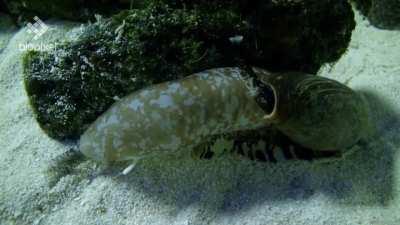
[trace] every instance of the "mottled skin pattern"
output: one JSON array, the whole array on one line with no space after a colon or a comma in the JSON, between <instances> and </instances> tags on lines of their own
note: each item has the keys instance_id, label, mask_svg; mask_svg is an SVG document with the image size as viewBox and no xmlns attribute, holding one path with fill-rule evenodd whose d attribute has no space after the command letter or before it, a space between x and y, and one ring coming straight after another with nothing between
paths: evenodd
<instances>
[{"instance_id":1,"label":"mottled skin pattern","mask_svg":"<svg viewBox=\"0 0 400 225\"><path fill-rule=\"evenodd\" d=\"M80 142L80 150L87 156L97 161L105 163L135 159L148 155L171 152L179 150L190 149L202 143L209 136L243 130L256 129L266 125L264 118L265 113L254 100L258 90L254 87L252 78L243 71L237 68L219 68L198 73L181 80L164 83L152 86L131 94L120 100L94 122L82 136Z\"/></svg>"}]
</instances>

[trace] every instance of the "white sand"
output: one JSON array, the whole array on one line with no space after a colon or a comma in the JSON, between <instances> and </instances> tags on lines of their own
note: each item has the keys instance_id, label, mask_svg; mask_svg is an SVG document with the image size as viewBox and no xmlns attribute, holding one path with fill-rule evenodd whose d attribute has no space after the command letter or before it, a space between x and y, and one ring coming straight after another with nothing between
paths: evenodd
<instances>
[{"instance_id":1,"label":"white sand","mask_svg":"<svg viewBox=\"0 0 400 225\"><path fill-rule=\"evenodd\" d=\"M371 142L344 160L328 164L320 164L304 162L290 162L272 165L231 158L217 159L209 161L194 161L187 157L149 159L141 163L126 177L117 176L117 170L103 170L90 161L79 163L73 171L63 173L49 183L48 171L55 158L68 150L68 146L49 139L39 128L32 115L22 83L21 51L17 47L32 38L22 29L13 36L0 56L0 224L46 224L50 225L77 224L275 224L350 224L366 224L391 225L400 224L400 157L397 152L400 147L400 32L378 30L357 16L358 25L354 33L350 49L336 65L323 67L320 74L342 81L348 81L350 86L365 93L373 111L373 117L377 130ZM45 34L39 41L51 43L60 38L64 38L68 25L52 25L52 31Z\"/></svg>"}]
</instances>

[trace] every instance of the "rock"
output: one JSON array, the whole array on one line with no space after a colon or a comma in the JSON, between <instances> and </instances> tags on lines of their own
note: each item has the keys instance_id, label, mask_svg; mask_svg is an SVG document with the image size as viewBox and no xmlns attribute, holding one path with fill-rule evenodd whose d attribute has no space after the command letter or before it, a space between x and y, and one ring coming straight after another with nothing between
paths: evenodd
<instances>
[{"instance_id":1,"label":"rock","mask_svg":"<svg viewBox=\"0 0 400 225\"><path fill-rule=\"evenodd\" d=\"M2 52L4 48L7 44L9 40L10 38L11 40L12 34L15 30L16 32L16 27L13 23L11 18L7 15L0 12L0 53Z\"/></svg>"},{"instance_id":2,"label":"rock","mask_svg":"<svg viewBox=\"0 0 400 225\"><path fill-rule=\"evenodd\" d=\"M400 29L400 0L353 0L355 3L357 8L369 19L371 23L377 27L381 28L392 29Z\"/></svg>"},{"instance_id":3,"label":"rock","mask_svg":"<svg viewBox=\"0 0 400 225\"><path fill-rule=\"evenodd\" d=\"M122 9L128 9L130 5L127 1L122 1L103 0L99 1L93 0L31 0L27 1L23 0L4 0L4 6L10 14L17 18L20 23L31 20L35 16L42 18L40 19L55 18L79 21L86 21L95 17L92 17L96 14L110 15L117 12Z\"/></svg>"},{"instance_id":4,"label":"rock","mask_svg":"<svg viewBox=\"0 0 400 225\"><path fill-rule=\"evenodd\" d=\"M179 1L166 0L150 4L146 8L125 11L108 19L99 19L96 23L87 25L78 39L66 43L51 52L29 52L25 58L25 82L28 95L40 125L50 136L59 139L78 137L86 128L93 121L115 101L131 92L152 84L180 78L209 68L241 65L245 64L262 67L274 71L294 70L315 73L323 63L336 61L346 49L355 24L351 8L347 1L257 1L250 4L244 1ZM239 42L231 42L234 37L241 37Z\"/></svg>"}]
</instances>

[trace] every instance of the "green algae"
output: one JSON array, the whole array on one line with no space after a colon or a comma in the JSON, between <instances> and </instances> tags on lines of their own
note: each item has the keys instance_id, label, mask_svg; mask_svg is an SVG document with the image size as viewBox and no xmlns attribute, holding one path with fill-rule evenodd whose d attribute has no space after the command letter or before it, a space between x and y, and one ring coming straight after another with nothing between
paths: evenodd
<instances>
[{"instance_id":1,"label":"green algae","mask_svg":"<svg viewBox=\"0 0 400 225\"><path fill-rule=\"evenodd\" d=\"M107 15L111 15L123 9L128 9L131 5L125 1L120 1L104 0L100 1L92 0L20 0L3 0L2 3L5 11L17 19L19 23L24 23L36 16L40 17L42 19L54 18L71 20L76 21L85 21L93 19L95 14ZM136 4L132 6L135 6L139 7L140 5Z\"/></svg>"},{"instance_id":2,"label":"green algae","mask_svg":"<svg viewBox=\"0 0 400 225\"><path fill-rule=\"evenodd\" d=\"M252 65L275 71L297 70L312 73L316 72L323 63L336 61L346 49L354 26L354 15L347 1L270 1L257 1L250 3L243 1L186 1L158 0L151 2L143 8L124 11L108 19L100 19L96 22L85 27L82 34L75 40L61 44L57 49L49 52L28 52L24 58L24 74L25 86L33 109L40 125L49 136L57 139L78 138L91 123L114 102L131 92L152 84L177 79L209 68L229 66ZM236 37L243 38L242 42L236 43L231 40Z\"/></svg>"}]
</instances>

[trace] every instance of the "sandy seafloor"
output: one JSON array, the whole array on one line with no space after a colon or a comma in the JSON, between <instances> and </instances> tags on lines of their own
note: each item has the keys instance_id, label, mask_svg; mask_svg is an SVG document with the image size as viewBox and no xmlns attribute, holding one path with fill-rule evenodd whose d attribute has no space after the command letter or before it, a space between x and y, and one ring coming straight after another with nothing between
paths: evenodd
<instances>
[{"instance_id":1,"label":"sandy seafloor","mask_svg":"<svg viewBox=\"0 0 400 225\"><path fill-rule=\"evenodd\" d=\"M15 31L0 29L0 225L45 224L49 225L106 224L252 224L298 224L333 225L337 224L388 225L400 224L400 60L400 31L379 30L357 15L357 25L348 52L335 64L326 66L320 71L321 75L349 83L351 87L364 93L369 102L376 130L369 143L342 160L326 164L305 162L286 162L275 164L265 164L232 157L224 157L209 161L194 160L187 156L154 158L142 161L128 176L117 176L119 169L104 170L90 160L74 166L78 169L65 170L50 179L48 173L56 158L68 150L69 146L55 141L47 137L38 126L29 107L28 100L23 86L20 43L30 42L32 38L24 29ZM52 29L35 42L54 43L67 37L72 25L65 22L49 23Z\"/></svg>"}]
</instances>

